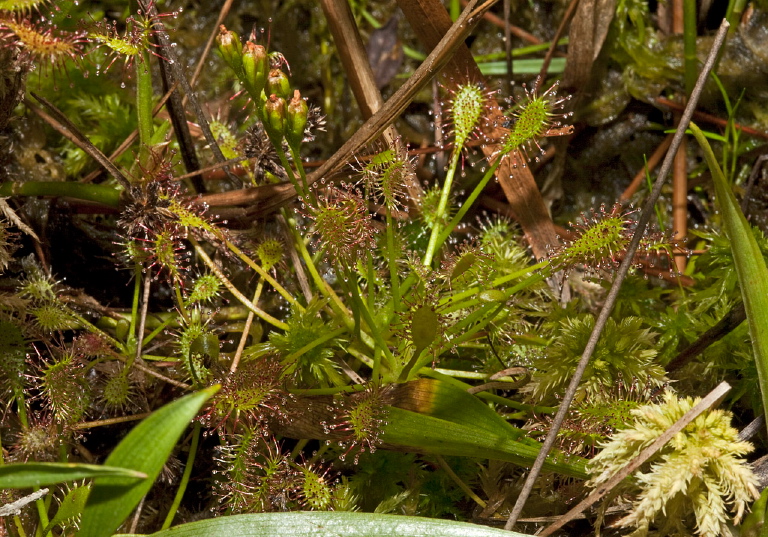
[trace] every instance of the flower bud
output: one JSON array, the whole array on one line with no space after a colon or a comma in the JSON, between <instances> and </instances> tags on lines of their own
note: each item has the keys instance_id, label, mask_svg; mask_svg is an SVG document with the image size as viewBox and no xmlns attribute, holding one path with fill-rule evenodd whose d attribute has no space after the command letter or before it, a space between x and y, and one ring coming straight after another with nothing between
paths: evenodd
<instances>
[{"instance_id":1,"label":"flower bud","mask_svg":"<svg viewBox=\"0 0 768 537\"><path fill-rule=\"evenodd\" d=\"M284 99L289 99L291 94L290 83L286 74L281 69L273 69L269 71L265 92L268 96L274 94Z\"/></svg>"},{"instance_id":2,"label":"flower bud","mask_svg":"<svg viewBox=\"0 0 768 537\"><path fill-rule=\"evenodd\" d=\"M226 62L239 78L242 78L243 69L242 56L242 45L238 35L234 32L228 31L224 25L220 25L220 32L216 38L219 50L222 56Z\"/></svg>"},{"instance_id":3,"label":"flower bud","mask_svg":"<svg viewBox=\"0 0 768 537\"><path fill-rule=\"evenodd\" d=\"M263 106L263 117L264 127L272 143L276 144L282 141L285 129L285 110L286 104L285 99L272 93Z\"/></svg>"},{"instance_id":4,"label":"flower bud","mask_svg":"<svg viewBox=\"0 0 768 537\"><path fill-rule=\"evenodd\" d=\"M308 119L308 107L305 100L301 98L299 90L295 90L293 97L287 105L285 121L285 136L289 145L296 148L300 145L304 137L304 132Z\"/></svg>"},{"instance_id":5,"label":"flower bud","mask_svg":"<svg viewBox=\"0 0 768 537\"><path fill-rule=\"evenodd\" d=\"M264 89L269 69L269 65L268 56L265 47L255 44L251 41L247 41L244 46L242 57L243 70L244 74L243 81L245 87L255 102L259 102L262 92Z\"/></svg>"}]
</instances>

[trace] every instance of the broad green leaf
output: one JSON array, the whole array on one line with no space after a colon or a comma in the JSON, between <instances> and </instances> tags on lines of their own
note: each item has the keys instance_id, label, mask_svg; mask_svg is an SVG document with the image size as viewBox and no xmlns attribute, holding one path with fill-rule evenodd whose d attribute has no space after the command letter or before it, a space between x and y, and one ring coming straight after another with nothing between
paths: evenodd
<instances>
[{"instance_id":1,"label":"broad green leaf","mask_svg":"<svg viewBox=\"0 0 768 537\"><path fill-rule=\"evenodd\" d=\"M148 476L143 472L121 467L71 463L45 463L31 462L10 464L0 466L0 489L11 488L26 488L47 486L87 478L102 476L118 476L133 483Z\"/></svg>"},{"instance_id":2,"label":"broad green leaf","mask_svg":"<svg viewBox=\"0 0 768 537\"><path fill-rule=\"evenodd\" d=\"M764 410L768 414L768 271L765 260L753 235L749 224L741 211L710 146L704 134L695 124L691 123L690 128L704 152L705 158L712 175L717 200L723 220L723 226L731 245L749 327L756 363Z\"/></svg>"},{"instance_id":3,"label":"broad green leaf","mask_svg":"<svg viewBox=\"0 0 768 537\"><path fill-rule=\"evenodd\" d=\"M380 438L384 443L410 447L418 451L447 455L497 459L511 462L523 466L531 466L541 448L537 442L527 443L518 439L524 436L524 432L514 427L479 399L456 386L435 379L420 379L399 386L394 397L393 406L388 408L387 425L383 427ZM545 464L544 469L583 479L588 479L584 461L577 457L559 460L556 456L551 456Z\"/></svg>"},{"instance_id":4,"label":"broad green leaf","mask_svg":"<svg viewBox=\"0 0 768 537\"><path fill-rule=\"evenodd\" d=\"M523 534L466 523L452 521L415 517L347 512L287 512L275 513L248 514L216 518L185 524L152 534L151 537L217 537L221 536L244 537L281 537L285 536L346 537L525 537Z\"/></svg>"},{"instance_id":5,"label":"broad green leaf","mask_svg":"<svg viewBox=\"0 0 768 537\"><path fill-rule=\"evenodd\" d=\"M105 477L95 479L80 525L79 537L105 537L111 535L127 517L151 487L161 470L177 441L204 403L220 388L216 385L186 396L169 404L154 412L133 429L118 445L106 460L104 464L133 469L144 473L149 477L138 483L129 479L118 477Z\"/></svg>"},{"instance_id":6,"label":"broad green leaf","mask_svg":"<svg viewBox=\"0 0 768 537\"><path fill-rule=\"evenodd\" d=\"M511 425L477 397L469 393L461 385L457 385L438 379L423 378L398 386L393 406L455 423L481 428L493 432L503 429L515 440L525 436L525 432Z\"/></svg>"}]
</instances>

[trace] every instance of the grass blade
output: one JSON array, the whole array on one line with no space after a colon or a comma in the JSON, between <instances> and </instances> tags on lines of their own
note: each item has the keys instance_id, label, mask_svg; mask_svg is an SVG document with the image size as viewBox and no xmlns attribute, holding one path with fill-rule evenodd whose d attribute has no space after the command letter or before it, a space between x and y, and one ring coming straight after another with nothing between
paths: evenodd
<instances>
[{"instance_id":1,"label":"grass blade","mask_svg":"<svg viewBox=\"0 0 768 537\"><path fill-rule=\"evenodd\" d=\"M702 149L713 179L717 202L719 206L725 232L731 244L736 270L744 303L756 364L764 411L768 413L768 269L755 237L730 188L711 148L703 132L692 122L690 129Z\"/></svg>"},{"instance_id":2,"label":"grass blade","mask_svg":"<svg viewBox=\"0 0 768 537\"><path fill-rule=\"evenodd\" d=\"M531 465L539 453L540 445L537 441L524 442L525 433L512 425L476 397L454 385L433 379L420 379L402 385L395 398L394 405L387 410L387 425L382 429L381 440L385 443L413 448L417 451L454 456L462 456L503 460L527 467ZM582 479L588 478L582 459L570 456L567 461L553 456L548 458L544 466L547 470Z\"/></svg>"},{"instance_id":3,"label":"grass blade","mask_svg":"<svg viewBox=\"0 0 768 537\"><path fill-rule=\"evenodd\" d=\"M103 466L74 463L47 463L29 462L4 465L0 466L0 489L13 488L23 488L47 486L87 478L103 476L115 476L133 480L142 479L148 477L145 473L131 469L111 466Z\"/></svg>"},{"instance_id":4,"label":"grass blade","mask_svg":"<svg viewBox=\"0 0 768 537\"><path fill-rule=\"evenodd\" d=\"M179 438L202 406L220 387L217 385L186 396L171 403L154 412L133 429L118 445L104 464L132 469L146 474L148 478L138 483L134 480L120 477L105 477L96 479L86 505L77 537L99 537L112 535L150 489Z\"/></svg>"}]
</instances>

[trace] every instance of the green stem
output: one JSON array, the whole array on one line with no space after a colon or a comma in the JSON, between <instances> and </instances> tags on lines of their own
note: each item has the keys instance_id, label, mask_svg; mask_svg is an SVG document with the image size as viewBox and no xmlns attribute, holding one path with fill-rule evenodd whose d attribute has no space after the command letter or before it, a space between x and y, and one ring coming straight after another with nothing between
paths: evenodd
<instances>
[{"instance_id":1,"label":"green stem","mask_svg":"<svg viewBox=\"0 0 768 537\"><path fill-rule=\"evenodd\" d=\"M289 144L289 149L290 149L294 164L295 164L301 180L301 185L305 197L309 200L311 194L311 201L317 206L317 200L313 193L310 190L307 184L306 175L301 158L298 147L294 147Z\"/></svg>"},{"instance_id":2,"label":"green stem","mask_svg":"<svg viewBox=\"0 0 768 537\"><path fill-rule=\"evenodd\" d=\"M485 509L487 503L479 497L453 470L440 454L434 456L443 470L465 494L473 500L480 508Z\"/></svg>"},{"instance_id":3,"label":"green stem","mask_svg":"<svg viewBox=\"0 0 768 537\"><path fill-rule=\"evenodd\" d=\"M142 275L142 265L138 263L134 263L134 293L132 302L131 313L127 338L126 346L131 356L130 361L132 365L134 352L136 346L137 338L142 336L136 332L136 330L139 314L139 306L141 294L141 284L143 280Z\"/></svg>"},{"instance_id":4,"label":"green stem","mask_svg":"<svg viewBox=\"0 0 768 537\"><path fill-rule=\"evenodd\" d=\"M390 282L392 297L394 311L399 311L401 298L400 291L400 283L398 269L397 258L395 248L394 224L391 212L387 207L386 214L386 248L387 260L390 276Z\"/></svg>"},{"instance_id":5,"label":"green stem","mask_svg":"<svg viewBox=\"0 0 768 537\"><path fill-rule=\"evenodd\" d=\"M696 53L697 24L696 7L696 0L684 0L683 8L684 12L683 20L684 26L684 32L683 36L684 42L684 72L686 95L689 96L693 90L698 76L698 61Z\"/></svg>"},{"instance_id":6,"label":"green stem","mask_svg":"<svg viewBox=\"0 0 768 537\"><path fill-rule=\"evenodd\" d=\"M14 397L16 401L19 420L24 428L29 429L29 423L27 411L25 404L25 400L24 393L23 389L18 387L14 387Z\"/></svg>"},{"instance_id":7,"label":"green stem","mask_svg":"<svg viewBox=\"0 0 768 537\"><path fill-rule=\"evenodd\" d=\"M450 195L452 185L455 174L460 158L461 152L458 150L454 150L444 184L442 190L438 206L433 217L434 225L433 225L426 254L423 261L423 265L428 267L432 264L438 245L438 237L441 233L440 224L446 212Z\"/></svg>"},{"instance_id":8,"label":"green stem","mask_svg":"<svg viewBox=\"0 0 768 537\"><path fill-rule=\"evenodd\" d=\"M479 309L476 313L480 312L482 314L478 316L480 320L473 326L451 341L451 346L455 345L459 345L472 338L481 330L485 328L489 322L493 320L503 309L505 305L503 304L494 305L497 307L486 315L487 310L494 306L493 304L489 304L485 307ZM445 352L449 347L440 349L440 353Z\"/></svg>"},{"instance_id":9,"label":"green stem","mask_svg":"<svg viewBox=\"0 0 768 537\"><path fill-rule=\"evenodd\" d=\"M458 303L462 300L472 297L481 292L490 288L496 288L527 275L537 270L543 269L551 264L549 260L545 260L536 264L517 271L513 273L497 278L491 282L490 286L484 287L473 287L465 291L440 300L439 305L442 306L449 302ZM525 282L529 282L526 286L534 283L540 279L544 279L548 276L544 275L535 274L525 280ZM519 284L513 288L520 291ZM534 276L538 280L531 280Z\"/></svg>"},{"instance_id":10,"label":"green stem","mask_svg":"<svg viewBox=\"0 0 768 537\"><path fill-rule=\"evenodd\" d=\"M446 335L450 337L455 335L455 338L450 340L450 346L457 345L467 340L469 334L473 334L478 328L477 323L486 316L490 317L478 326L480 327L485 326L489 320L493 318L499 312L492 309L496 308L499 310L504 307L503 301L501 304L497 303L486 304L467 315L447 331ZM473 328L467 332L469 326ZM492 311L494 312L490 315L487 314Z\"/></svg>"},{"instance_id":11,"label":"green stem","mask_svg":"<svg viewBox=\"0 0 768 537\"><path fill-rule=\"evenodd\" d=\"M376 361L368 356L362 352L352 347L347 347L346 351L355 358L362 363L373 370L375 370ZM380 360L379 363L380 366Z\"/></svg>"},{"instance_id":12,"label":"green stem","mask_svg":"<svg viewBox=\"0 0 768 537\"><path fill-rule=\"evenodd\" d=\"M222 236L220 236L229 250L231 251L256 272L293 306L302 312L306 311L304 307L281 285L266 271L252 260L235 245Z\"/></svg>"},{"instance_id":13,"label":"green stem","mask_svg":"<svg viewBox=\"0 0 768 537\"><path fill-rule=\"evenodd\" d=\"M364 391L367 387L367 385L361 384L353 384L353 385L329 387L325 388L307 389L288 389L289 393L297 395L311 396L326 395L334 395L342 393L352 393Z\"/></svg>"},{"instance_id":14,"label":"green stem","mask_svg":"<svg viewBox=\"0 0 768 537\"><path fill-rule=\"evenodd\" d=\"M490 166L481 180L446 227L440 234L435 242L438 248L446 241L450 234L460 222L482 192L489 181L494 175L504 157L503 155L499 155L493 165Z\"/></svg>"},{"instance_id":15,"label":"green stem","mask_svg":"<svg viewBox=\"0 0 768 537\"><path fill-rule=\"evenodd\" d=\"M38 511L39 523L36 530L36 536L42 536L42 529L47 527L49 524L49 519L47 513L47 509L45 503L41 497L34 502ZM39 490L40 487L34 487L33 490L35 491Z\"/></svg>"},{"instance_id":16,"label":"green stem","mask_svg":"<svg viewBox=\"0 0 768 537\"><path fill-rule=\"evenodd\" d=\"M140 153L139 162L146 167L148 163L151 142L153 131L153 118L152 114L153 102L153 95L151 69L149 62L149 53L145 50L140 53L139 61L135 61L137 81L137 87L136 100L138 127L140 146Z\"/></svg>"},{"instance_id":17,"label":"green stem","mask_svg":"<svg viewBox=\"0 0 768 537\"><path fill-rule=\"evenodd\" d=\"M729 33L733 33L737 28L741 18L743 12L746 5L746 0L730 0L726 13L726 18L730 25Z\"/></svg>"},{"instance_id":18,"label":"green stem","mask_svg":"<svg viewBox=\"0 0 768 537\"><path fill-rule=\"evenodd\" d=\"M129 351L123 343L115 339L81 316L69 309L68 314L74 318L81 326L83 328L94 334L96 334L102 338L120 352L125 353Z\"/></svg>"},{"instance_id":19,"label":"green stem","mask_svg":"<svg viewBox=\"0 0 768 537\"><path fill-rule=\"evenodd\" d=\"M176 315L171 315L163 321L143 339L142 345L145 346L160 333L172 323L177 319Z\"/></svg>"},{"instance_id":20,"label":"green stem","mask_svg":"<svg viewBox=\"0 0 768 537\"><path fill-rule=\"evenodd\" d=\"M119 208L121 191L111 186L76 183L78 182L35 181L23 182L5 182L0 185L0 197L19 196L32 196L69 197L99 203L114 208Z\"/></svg>"},{"instance_id":21,"label":"green stem","mask_svg":"<svg viewBox=\"0 0 768 537\"><path fill-rule=\"evenodd\" d=\"M290 456L291 460L296 460L302 453L309 441L308 439L302 439L297 442L296 446L292 450Z\"/></svg>"},{"instance_id":22,"label":"green stem","mask_svg":"<svg viewBox=\"0 0 768 537\"><path fill-rule=\"evenodd\" d=\"M547 41L539 44L522 47L516 49L512 49L511 54L512 56L517 58L541 52L546 51L551 47L551 41ZM482 63L494 61L503 61L506 57L506 52L502 51L479 55L474 55L475 62L479 64ZM563 37L557 42L557 46L563 46L569 43L569 37Z\"/></svg>"},{"instance_id":23,"label":"green stem","mask_svg":"<svg viewBox=\"0 0 768 537\"><path fill-rule=\"evenodd\" d=\"M26 533L24 529L23 524L19 515L14 515L14 523L18 532L19 537L26 537Z\"/></svg>"},{"instance_id":24,"label":"green stem","mask_svg":"<svg viewBox=\"0 0 768 537\"><path fill-rule=\"evenodd\" d=\"M277 141L270 138L270 140L291 183L300 197L306 201L309 202L308 194L304 189L303 185L299 183L283 149L281 141Z\"/></svg>"},{"instance_id":25,"label":"green stem","mask_svg":"<svg viewBox=\"0 0 768 537\"><path fill-rule=\"evenodd\" d=\"M230 375L234 374L239 366L239 362L245 347L249 334L254 316L253 312L249 312L244 325L240 340L230 367ZM258 304L264 285L264 281L260 278L258 281L256 289L252 301L254 304Z\"/></svg>"},{"instance_id":26,"label":"green stem","mask_svg":"<svg viewBox=\"0 0 768 537\"><path fill-rule=\"evenodd\" d=\"M374 269L372 256L368 255L366 261L367 267L367 280L368 284L367 288L368 292L367 296L368 300L368 308L371 312L375 310L376 298L376 294L374 291L374 287L376 278L376 274Z\"/></svg>"},{"instance_id":27,"label":"green stem","mask_svg":"<svg viewBox=\"0 0 768 537\"><path fill-rule=\"evenodd\" d=\"M323 296L330 299L334 310L345 318L345 323L350 326L354 323L345 305L318 272L314 262L299 232L295 225L295 221L291 219L288 226L294 237L294 241L298 249L299 253L304 261L316 286Z\"/></svg>"},{"instance_id":28,"label":"green stem","mask_svg":"<svg viewBox=\"0 0 768 537\"><path fill-rule=\"evenodd\" d=\"M377 347L374 351L373 365L371 377L372 381L375 385L379 385L381 382L381 358L382 352L381 348Z\"/></svg>"},{"instance_id":29,"label":"green stem","mask_svg":"<svg viewBox=\"0 0 768 537\"><path fill-rule=\"evenodd\" d=\"M189 315L185 306L185 301L181 291L181 286L177 283L173 286L176 299L178 310L182 318L186 321L189 319Z\"/></svg>"},{"instance_id":30,"label":"green stem","mask_svg":"<svg viewBox=\"0 0 768 537\"><path fill-rule=\"evenodd\" d=\"M357 304L358 309L371 332L371 336L376 344L374 351L380 348L387 360L388 367L392 369L395 363L395 359L382 336L378 325L374 320L370 312L361 297L354 278L348 277L353 297L353 301ZM381 366L374 361L374 369L379 369ZM374 360L376 360L377 354L374 354Z\"/></svg>"},{"instance_id":31,"label":"green stem","mask_svg":"<svg viewBox=\"0 0 768 537\"><path fill-rule=\"evenodd\" d=\"M190 449L185 467L184 472L172 504L170 508L163 524L161 530L167 529L171 526L189 482L199 444L201 429L199 422L195 422L193 432Z\"/></svg>"}]
</instances>

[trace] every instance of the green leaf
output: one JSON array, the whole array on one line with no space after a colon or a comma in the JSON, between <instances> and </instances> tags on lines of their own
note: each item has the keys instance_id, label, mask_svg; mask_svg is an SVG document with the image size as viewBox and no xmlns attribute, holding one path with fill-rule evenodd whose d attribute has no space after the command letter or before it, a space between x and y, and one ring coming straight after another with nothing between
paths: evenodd
<instances>
[{"instance_id":1,"label":"green leaf","mask_svg":"<svg viewBox=\"0 0 768 537\"><path fill-rule=\"evenodd\" d=\"M732 248L735 266L745 307L756 363L764 410L768 414L768 268L749 224L741 211L710 146L704 134L695 124L691 123L690 128L703 150L707 164L712 174L717 201L723 220L723 226Z\"/></svg>"},{"instance_id":2,"label":"green leaf","mask_svg":"<svg viewBox=\"0 0 768 537\"><path fill-rule=\"evenodd\" d=\"M112 466L103 466L74 463L45 463L32 462L0 465L0 489L11 488L26 488L47 486L87 478L102 476L118 476L133 483L148 476L145 473L127 468Z\"/></svg>"},{"instance_id":3,"label":"green leaf","mask_svg":"<svg viewBox=\"0 0 768 537\"><path fill-rule=\"evenodd\" d=\"M68 491L66 495L60 503L55 515L43 531L42 535L48 535L51 529L69 520L76 519L83 512L90 490L89 486L85 485L75 487Z\"/></svg>"},{"instance_id":4,"label":"green leaf","mask_svg":"<svg viewBox=\"0 0 768 537\"><path fill-rule=\"evenodd\" d=\"M417 451L446 455L496 459L510 462L523 466L531 466L538 454L540 446L537 442L528 443L518 440L525 435L522 430L514 427L479 399L457 386L435 379L420 379L399 386L393 406L388 408L386 422L380 435L381 442L412 448ZM577 457L569 457L567 461L554 455L548 458L543 467L547 470L582 479L588 479L584 461Z\"/></svg>"},{"instance_id":5,"label":"green leaf","mask_svg":"<svg viewBox=\"0 0 768 537\"><path fill-rule=\"evenodd\" d=\"M456 423L393 407L389 409L387 416L388 425L384 427L380 438L385 443L410 447L415 451L452 456L462 456L507 461L526 467L532 466L540 448L514 440L509 431L501 430L494 432L489 431L480 426L470 426ZM544 469L580 479L588 479L584 463L575 457L559 460L554 456L550 456L544 464Z\"/></svg>"},{"instance_id":6,"label":"green leaf","mask_svg":"<svg viewBox=\"0 0 768 537\"><path fill-rule=\"evenodd\" d=\"M299 536L356 537L374 536L381 537L523 537L523 534L466 523L417 517L347 512L286 512L237 515L193 522L155 533L150 537L218 537L224 535L243 537L281 537L287 535Z\"/></svg>"},{"instance_id":7,"label":"green leaf","mask_svg":"<svg viewBox=\"0 0 768 537\"><path fill-rule=\"evenodd\" d=\"M151 487L179 438L202 406L221 387L216 385L186 396L165 406L151 414L132 430L118 445L107 459L104 464L133 469L144 473L149 477L139 483L122 477L106 477L96 478L81 521L78 537L98 537L111 535L127 517Z\"/></svg>"}]
</instances>

